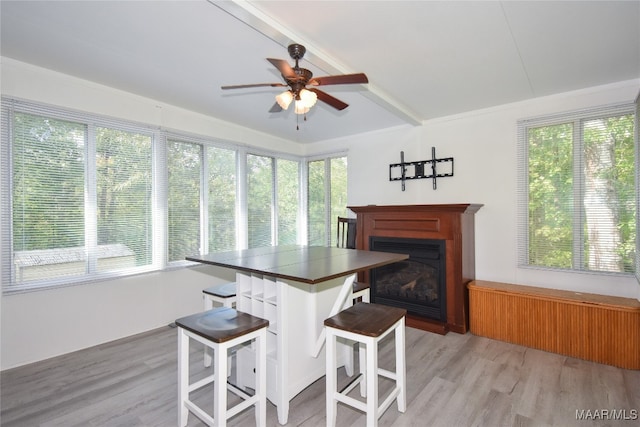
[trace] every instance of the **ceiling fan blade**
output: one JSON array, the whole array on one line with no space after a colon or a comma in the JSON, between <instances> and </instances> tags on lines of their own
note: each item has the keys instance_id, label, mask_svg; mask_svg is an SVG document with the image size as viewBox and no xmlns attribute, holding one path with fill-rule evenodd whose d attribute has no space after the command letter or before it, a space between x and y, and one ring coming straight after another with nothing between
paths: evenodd
<instances>
[{"instance_id":1,"label":"ceiling fan blade","mask_svg":"<svg viewBox=\"0 0 640 427\"><path fill-rule=\"evenodd\" d=\"M260 83L258 84L249 84L237 85L221 86L221 89L225 90L228 89L252 88L255 87L283 87L287 86L287 85L280 83Z\"/></svg>"},{"instance_id":2,"label":"ceiling fan blade","mask_svg":"<svg viewBox=\"0 0 640 427\"><path fill-rule=\"evenodd\" d=\"M328 104L338 110L342 110L348 107L348 105L342 101L325 92L315 88L308 88L307 90L314 92L317 95L318 99Z\"/></svg>"},{"instance_id":3,"label":"ceiling fan blade","mask_svg":"<svg viewBox=\"0 0 640 427\"><path fill-rule=\"evenodd\" d=\"M368 77L363 73L357 73L355 74L336 75L330 76L317 77L311 79L308 84L315 86L324 85L347 84L353 84L368 83Z\"/></svg>"},{"instance_id":4,"label":"ceiling fan blade","mask_svg":"<svg viewBox=\"0 0 640 427\"><path fill-rule=\"evenodd\" d=\"M272 113L277 113L283 111L282 107L276 102L275 102L273 106L270 108L269 112Z\"/></svg>"},{"instance_id":5,"label":"ceiling fan blade","mask_svg":"<svg viewBox=\"0 0 640 427\"><path fill-rule=\"evenodd\" d=\"M297 75L294 70L287 61L279 59L267 58L268 61L276 67L285 78L297 78Z\"/></svg>"}]
</instances>

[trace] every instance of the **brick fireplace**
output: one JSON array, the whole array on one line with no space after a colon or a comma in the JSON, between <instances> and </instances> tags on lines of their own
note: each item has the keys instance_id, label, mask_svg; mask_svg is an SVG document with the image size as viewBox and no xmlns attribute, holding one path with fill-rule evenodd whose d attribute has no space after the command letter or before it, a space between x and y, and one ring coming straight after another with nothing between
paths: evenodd
<instances>
[{"instance_id":1,"label":"brick fireplace","mask_svg":"<svg viewBox=\"0 0 640 427\"><path fill-rule=\"evenodd\" d=\"M391 251L401 251L404 244L409 249L422 253L431 246L441 246L444 259L439 269L432 261L424 262L417 279L410 279L408 283L398 283L399 290L388 290L389 280L378 283L380 277L393 277L389 269L363 273L358 279L372 284L372 302L405 307L408 311L406 325L442 334L449 332L466 333L469 327L467 283L475 279L475 247L474 243L475 225L474 215L484 205L478 204L441 204L437 205L374 205L349 207L357 216L356 249L383 250L394 247ZM441 286L438 278L432 278L436 269L443 277ZM398 269L407 270L407 265L398 265ZM439 309L435 307L436 303L443 304ZM397 278L406 273L399 271ZM415 292L407 294L407 288ZM412 256L417 262L419 257ZM434 258L430 255L425 258Z\"/></svg>"}]
</instances>

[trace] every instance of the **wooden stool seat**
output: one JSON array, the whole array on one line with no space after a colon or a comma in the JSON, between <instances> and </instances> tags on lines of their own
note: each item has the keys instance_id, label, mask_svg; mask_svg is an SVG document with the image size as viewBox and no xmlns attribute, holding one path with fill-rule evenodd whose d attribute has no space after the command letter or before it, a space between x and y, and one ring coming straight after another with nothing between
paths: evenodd
<instances>
[{"instance_id":1,"label":"wooden stool seat","mask_svg":"<svg viewBox=\"0 0 640 427\"><path fill-rule=\"evenodd\" d=\"M223 343L259 329L268 327L270 321L228 308L224 307L198 313L185 317L176 320L176 325L204 338L215 343Z\"/></svg>"},{"instance_id":2,"label":"wooden stool seat","mask_svg":"<svg viewBox=\"0 0 640 427\"><path fill-rule=\"evenodd\" d=\"M215 285L210 287L203 290L203 293L209 296L216 298L225 300L231 298L235 299L236 295L236 282L230 282L219 285Z\"/></svg>"},{"instance_id":3,"label":"wooden stool seat","mask_svg":"<svg viewBox=\"0 0 640 427\"><path fill-rule=\"evenodd\" d=\"M378 337L391 328L395 323L403 318L407 314L405 309L378 304L374 304L358 303L353 306L348 308L329 318L324 321L325 326L355 333L371 337Z\"/></svg>"},{"instance_id":4,"label":"wooden stool seat","mask_svg":"<svg viewBox=\"0 0 640 427\"><path fill-rule=\"evenodd\" d=\"M360 302L325 320L326 336L326 394L327 426L336 426L337 403L340 402L366 413L366 427L376 427L380 417L395 399L400 412L406 412L406 376L405 353L405 320L406 310L394 307ZM336 344L338 338L354 341L360 344L360 375L343 390L337 391L337 363ZM395 371L390 371L378 367L378 343L391 332L395 332ZM378 375L393 380L396 384L379 405L378 388ZM360 394L366 398L364 402L348 395L360 383Z\"/></svg>"},{"instance_id":5,"label":"wooden stool seat","mask_svg":"<svg viewBox=\"0 0 640 427\"><path fill-rule=\"evenodd\" d=\"M225 426L228 419L251 406L256 406L256 425L262 426L266 425L266 331L270 321L227 307L222 307L180 318L175 321L178 331L178 384L179 426L187 426L189 412L193 413L208 425ZM256 378L255 393L250 395L227 382L227 369L229 349L240 344L249 343L255 340L255 366ZM189 344L191 339L196 340L212 350L214 355L214 374L190 384L189 381ZM213 417L190 400L190 393L210 383L214 383L214 404ZM232 392L244 400L231 408L227 408L227 390Z\"/></svg>"}]
</instances>

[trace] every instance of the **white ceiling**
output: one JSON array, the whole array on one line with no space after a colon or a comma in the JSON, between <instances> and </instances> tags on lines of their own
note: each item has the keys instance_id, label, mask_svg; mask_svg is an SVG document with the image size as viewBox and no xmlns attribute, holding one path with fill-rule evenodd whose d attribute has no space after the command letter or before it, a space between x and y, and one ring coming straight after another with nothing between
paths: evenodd
<instances>
[{"instance_id":1,"label":"white ceiling","mask_svg":"<svg viewBox=\"0 0 640 427\"><path fill-rule=\"evenodd\" d=\"M391 127L508 103L640 77L640 1L279 1L221 2L201 0L167 1L0 1L0 55L89 80L239 124L292 141L313 142ZM307 46L307 54L301 64L317 76L365 71L371 83L365 85L323 86L325 91L351 105L341 112L319 102L296 132L296 116L292 112L268 113L280 88L259 88L222 91L221 85L282 82L279 72L267 61L267 57L290 60L286 47L293 41Z\"/></svg>"}]
</instances>

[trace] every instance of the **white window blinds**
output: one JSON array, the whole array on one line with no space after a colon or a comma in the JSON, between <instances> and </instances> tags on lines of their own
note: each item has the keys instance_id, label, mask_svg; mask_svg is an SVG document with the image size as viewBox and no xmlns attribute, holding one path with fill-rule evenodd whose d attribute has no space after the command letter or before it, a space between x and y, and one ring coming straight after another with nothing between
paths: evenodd
<instances>
[{"instance_id":1,"label":"white window blinds","mask_svg":"<svg viewBox=\"0 0 640 427\"><path fill-rule=\"evenodd\" d=\"M149 270L153 263L152 233L153 213L152 182L153 132L78 113L62 111L26 102L3 100L3 130L2 134L3 196L3 290L10 292L62 285Z\"/></svg>"},{"instance_id":2,"label":"white window blinds","mask_svg":"<svg viewBox=\"0 0 640 427\"><path fill-rule=\"evenodd\" d=\"M308 174L308 239L310 245L336 245L337 216L347 216L347 156L342 156L311 161L307 162Z\"/></svg>"},{"instance_id":3,"label":"white window blinds","mask_svg":"<svg viewBox=\"0 0 640 427\"><path fill-rule=\"evenodd\" d=\"M623 105L519 122L519 261L522 266L616 273L632 273L635 269L635 242L636 234L635 181L636 165L634 159L634 112L630 105Z\"/></svg>"}]
</instances>

